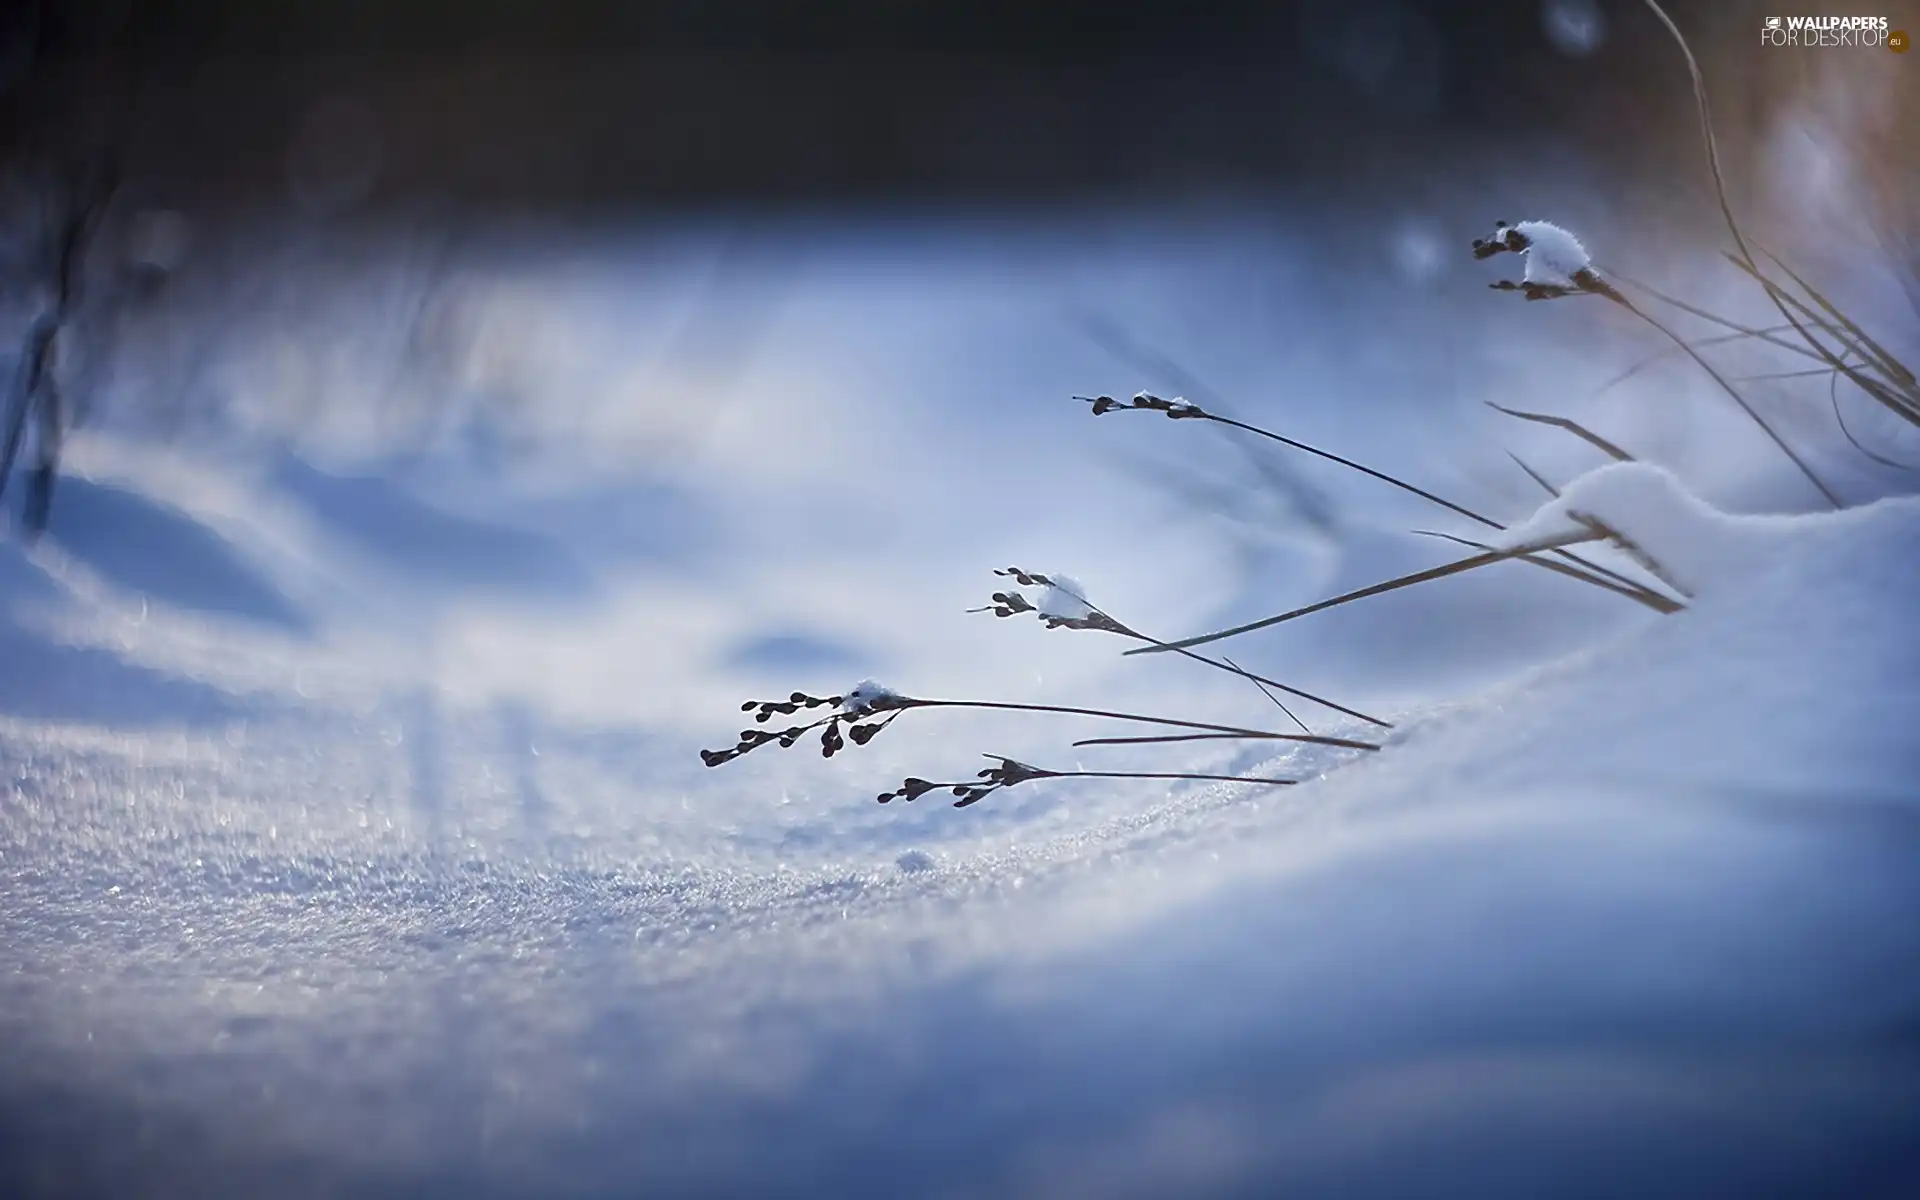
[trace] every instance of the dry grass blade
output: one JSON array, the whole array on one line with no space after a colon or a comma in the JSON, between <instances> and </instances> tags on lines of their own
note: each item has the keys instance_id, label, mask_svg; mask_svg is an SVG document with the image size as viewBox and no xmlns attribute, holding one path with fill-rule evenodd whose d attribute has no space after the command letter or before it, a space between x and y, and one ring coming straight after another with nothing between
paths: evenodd
<instances>
[{"instance_id":1,"label":"dry grass blade","mask_svg":"<svg viewBox=\"0 0 1920 1200\"><path fill-rule=\"evenodd\" d=\"M1546 425L1566 430L1599 449L1616 461L1625 462L1635 461L1634 457L1616 444L1588 429L1570 418L1512 409L1491 401L1486 401L1488 406L1502 413L1522 420Z\"/></svg>"},{"instance_id":2,"label":"dry grass blade","mask_svg":"<svg viewBox=\"0 0 1920 1200\"><path fill-rule=\"evenodd\" d=\"M1203 734L1149 735L1122 737L1105 737L1076 740L1070 744L1075 747L1106 745L1138 745L1223 740L1248 740L1237 734Z\"/></svg>"},{"instance_id":3,"label":"dry grass blade","mask_svg":"<svg viewBox=\"0 0 1920 1200\"><path fill-rule=\"evenodd\" d=\"M1228 671L1250 681L1305 732L1310 732L1297 716L1267 690L1272 688L1314 703L1340 713L1382 728L1393 728L1390 723L1293 686L1278 682L1245 669L1226 657L1216 660L1187 649L1175 647L1159 639L1128 630L1126 635L1153 646L1166 648L1193 660Z\"/></svg>"},{"instance_id":4,"label":"dry grass blade","mask_svg":"<svg viewBox=\"0 0 1920 1200\"><path fill-rule=\"evenodd\" d=\"M1681 610L1684 606L1657 592L1616 573L1608 572L1617 583L1614 589L1621 594L1663 614L1670 614ZM1414 530L1415 535L1436 538L1485 552L1491 552L1494 548L1487 544L1449 533L1427 530ZM1565 570L1560 565L1539 560L1531 560L1555 570Z\"/></svg>"},{"instance_id":5,"label":"dry grass blade","mask_svg":"<svg viewBox=\"0 0 1920 1200\"><path fill-rule=\"evenodd\" d=\"M1508 449L1507 455L1517 466L1552 497L1557 499L1560 494L1558 489L1539 472L1533 468L1515 453Z\"/></svg>"},{"instance_id":6,"label":"dry grass blade","mask_svg":"<svg viewBox=\"0 0 1920 1200\"><path fill-rule=\"evenodd\" d=\"M1812 469L1784 438L1706 358L1671 329L1648 313L1623 298L1621 302L1631 312L1670 340L1696 362L1788 459L1835 510L1845 507L1840 498Z\"/></svg>"},{"instance_id":7,"label":"dry grass blade","mask_svg":"<svg viewBox=\"0 0 1920 1200\"><path fill-rule=\"evenodd\" d=\"M1825 362L1838 369L1851 371L1804 327L1787 303L1789 295L1765 276L1759 267L1729 203L1704 77L1689 42L1657 0L1644 1L1672 36L1684 57L1691 83L1717 201L1738 251L1738 264L1759 282L1778 312ZM1695 350L1686 350L1727 391L1836 509L1844 506L1776 432L1743 399ZM1639 315L1685 348L1680 338L1643 312ZM1920 413L1908 414L1895 405L1897 411L1920 424ZM1871 388L1861 385L1878 399L1886 400Z\"/></svg>"},{"instance_id":8,"label":"dry grass blade","mask_svg":"<svg viewBox=\"0 0 1920 1200\"><path fill-rule=\"evenodd\" d=\"M1268 700L1299 727L1304 734L1312 732L1299 717L1295 714L1263 683L1255 676L1248 673L1230 658L1223 656L1222 661L1233 670L1241 672L1245 677L1253 681L1255 685Z\"/></svg>"},{"instance_id":9,"label":"dry grass blade","mask_svg":"<svg viewBox=\"0 0 1920 1200\"><path fill-rule=\"evenodd\" d=\"M1884 365L1878 362L1868 344L1864 344L1847 331L1822 317L1803 301L1791 294L1747 264L1728 256L1734 265L1750 275L1780 303L1802 313L1808 323L1839 343L1844 351L1886 374L1891 374L1889 366L1903 372L1905 368L1896 362ZM1865 392L1910 423L1920 425L1920 395L1910 399L1896 393L1888 383L1865 373L1813 337L1806 329L1801 328L1802 334L1831 368L1844 374Z\"/></svg>"},{"instance_id":10,"label":"dry grass blade","mask_svg":"<svg viewBox=\"0 0 1920 1200\"><path fill-rule=\"evenodd\" d=\"M1627 285L1672 308L1731 331L1728 335L1686 343L1696 348L1747 338L1754 339L1799 356L1825 363L1826 357L1804 345L1780 335L1799 329L1797 325L1788 324L1762 328L1744 325L1665 292L1643 281L1612 268L1605 268L1609 277ZM1685 346L1664 349L1656 357L1679 353Z\"/></svg>"},{"instance_id":11,"label":"dry grass blade","mask_svg":"<svg viewBox=\"0 0 1920 1200\"><path fill-rule=\"evenodd\" d=\"M1078 715L1188 729L1211 733L1228 734L1243 738L1288 741L1353 749L1378 750L1377 744L1351 739L1309 734L1290 734L1180 719L1082 707L995 701L960 701L916 698L911 703L914 708L959 708ZM1155 646L1128 653L1158 651Z\"/></svg>"},{"instance_id":12,"label":"dry grass blade","mask_svg":"<svg viewBox=\"0 0 1920 1200\"><path fill-rule=\"evenodd\" d=\"M1841 376L1840 372L1826 372L1829 376L1829 395L1831 411L1838 427L1848 442L1863 455L1872 461L1896 470L1909 473L1920 471L1919 467L1897 461L1879 454L1866 446L1856 437L1845 421L1838 398L1837 383Z\"/></svg>"},{"instance_id":13,"label":"dry grass blade","mask_svg":"<svg viewBox=\"0 0 1920 1200\"><path fill-rule=\"evenodd\" d=\"M1601 540L1605 536L1589 529L1544 539L1508 550L1492 550L1461 560L1377 584L1275 616L1168 644L1164 647L1146 647L1126 652L1130 655L1148 654L1197 646L1273 626L1348 603L1502 562L1562 547Z\"/></svg>"},{"instance_id":14,"label":"dry grass blade","mask_svg":"<svg viewBox=\"0 0 1920 1200\"><path fill-rule=\"evenodd\" d=\"M1195 409L1186 414L1191 419L1203 419L1251 433L1332 461L1422 498L1494 530L1504 530L1505 526L1495 520L1392 476L1310 445L1244 422ZM1556 549L1553 555L1576 568L1558 572L1612 591L1620 590L1606 586L1605 578L1622 579L1618 575L1565 550ZM1524 561L1557 570L1543 559L1528 557ZM1121 405L1112 411L1133 411ZM1080 400L1092 402L1092 397L1075 397Z\"/></svg>"},{"instance_id":15,"label":"dry grass blade","mask_svg":"<svg viewBox=\"0 0 1920 1200\"><path fill-rule=\"evenodd\" d=\"M1888 351L1819 291L1771 251L1762 246L1761 252L1784 272L1834 320L1838 322L1871 352L1869 360L1898 384L1909 390L1915 389L1917 382L1913 372Z\"/></svg>"},{"instance_id":16,"label":"dry grass blade","mask_svg":"<svg viewBox=\"0 0 1920 1200\"><path fill-rule=\"evenodd\" d=\"M1086 778L1201 781L1251 783L1284 786L1297 784L1297 780L1204 773L1163 772L1088 771L1075 770L1071 771L1047 771L1045 778Z\"/></svg>"},{"instance_id":17,"label":"dry grass blade","mask_svg":"<svg viewBox=\"0 0 1920 1200\"><path fill-rule=\"evenodd\" d=\"M1496 522L1465 507L1396 477L1311 445L1238 420L1211 413L1204 413L1203 419L1257 435L1319 457L1383 482L1487 526L1499 528Z\"/></svg>"},{"instance_id":18,"label":"dry grass blade","mask_svg":"<svg viewBox=\"0 0 1920 1200\"><path fill-rule=\"evenodd\" d=\"M1177 650L1183 657L1246 679L1257 688L1305 733L1311 733L1303 721L1274 696L1269 689L1274 689L1382 728L1392 728L1391 724L1313 693L1252 672L1227 658L1216 659L1188 650ZM1093 619L1081 621L1076 627L1095 630L1158 646L1166 646L1165 642L1137 630L1117 619L1082 596L1068 591L1080 604L1085 605ZM1018 574L1018 567L998 574ZM1057 580L1048 580L1049 586L1060 586ZM996 594L995 601L1000 602L1005 598ZM1010 610L1000 615L1012 615Z\"/></svg>"},{"instance_id":19,"label":"dry grass blade","mask_svg":"<svg viewBox=\"0 0 1920 1200\"><path fill-rule=\"evenodd\" d=\"M1802 347L1777 338L1779 333L1791 330L1791 326L1782 325L1748 332L1743 330L1696 340L1688 343L1697 349L1753 338L1770 342L1807 357L1817 357ZM1588 402L1596 400L1649 367L1680 353L1678 348L1669 346L1649 354L1608 380L1588 396ZM1616 279L1663 299L1652 289L1609 271Z\"/></svg>"},{"instance_id":20,"label":"dry grass blade","mask_svg":"<svg viewBox=\"0 0 1920 1200\"><path fill-rule=\"evenodd\" d=\"M1766 372L1749 375L1728 377L1731 382L1755 382L1833 376L1840 373L1829 367L1818 367L1801 370Z\"/></svg>"}]
</instances>

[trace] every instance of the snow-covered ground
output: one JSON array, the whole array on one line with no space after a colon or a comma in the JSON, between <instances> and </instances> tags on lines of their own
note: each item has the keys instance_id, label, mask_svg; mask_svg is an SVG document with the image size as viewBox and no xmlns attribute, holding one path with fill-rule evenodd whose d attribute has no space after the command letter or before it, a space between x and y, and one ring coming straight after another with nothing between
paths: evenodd
<instances>
[{"instance_id":1,"label":"snow-covered ground","mask_svg":"<svg viewBox=\"0 0 1920 1200\"><path fill-rule=\"evenodd\" d=\"M1474 316L1406 318L1386 355L1367 349L1383 309L1432 313L1451 286L1409 276L1401 300L1345 294L1279 235L1117 230L1087 240L966 234L874 250L829 245L787 291L754 295L754 353L717 380L708 354L628 343L654 314L607 271L496 292L538 347L571 339L537 365L466 364L544 381L548 434L580 458L515 476L443 448L410 475L350 462L364 430L308 442L295 460L245 444L164 446L104 429L78 439L47 541L0 546L0 1149L12 1192L145 1194L1572 1195L1903 1195L1920 1173L1920 590L1920 501L1892 498L1835 516L1719 517L1636 466L1589 475L1528 528L1550 531L1568 510L1610 514L1699 595L1666 618L1516 563L1303 620L1230 653L1397 721L1385 751L1187 756L1192 765L1287 774L1299 787L1028 784L968 809L871 801L907 773L963 778L988 750L1064 767L1167 759L1062 749L1076 726L921 713L834 761L776 748L707 772L693 750L730 744L743 698L831 692L870 672L912 693L1105 704L1242 722L1276 714L1250 689L1165 657L1119 660L1112 639L975 615L1006 563L1072 570L1113 614L1161 637L1214 628L1444 559L1441 546L1400 532L1437 517L1335 473L1267 478L1265 512L1175 505L1113 456L1170 447L1231 492L1232 448L1155 416L1088 419L1072 392L1181 387L1076 331L1093 299L1261 418L1520 519L1539 495L1478 465L1503 440L1564 479L1592 465L1577 444L1472 418L1481 398L1618 369L1609 345L1545 360L1543 328L1584 346L1583 313L1501 304L1462 266ZM1807 503L1697 381L1656 373L1600 412L1610 431L1720 502ZM1270 338L1311 311L1338 354ZM1676 406L1714 412L1712 439L1688 436ZM1516 363L1478 321L1528 331Z\"/></svg>"}]
</instances>

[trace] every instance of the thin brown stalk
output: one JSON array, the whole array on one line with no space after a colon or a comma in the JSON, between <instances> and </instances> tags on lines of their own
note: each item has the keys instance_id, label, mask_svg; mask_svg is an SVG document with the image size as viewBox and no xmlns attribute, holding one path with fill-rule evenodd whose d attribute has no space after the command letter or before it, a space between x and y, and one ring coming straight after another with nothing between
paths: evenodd
<instances>
[{"instance_id":1,"label":"thin brown stalk","mask_svg":"<svg viewBox=\"0 0 1920 1200\"><path fill-rule=\"evenodd\" d=\"M1227 666L1249 678L1268 700L1299 727L1304 734L1312 732L1267 686L1257 678L1248 673L1230 658L1223 657L1222 660Z\"/></svg>"},{"instance_id":2,"label":"thin brown stalk","mask_svg":"<svg viewBox=\"0 0 1920 1200\"><path fill-rule=\"evenodd\" d=\"M1215 659L1187 650L1178 650L1182 656L1241 677L1251 682L1290 719L1306 733L1311 732L1297 716L1266 689L1272 688L1382 728L1393 728L1389 723L1299 688L1256 674L1225 658ZM1165 642L1134 629L1093 604L1084 596L1062 589L1086 607L1098 621L1082 627L1158 646L1167 646ZM1057 580L1050 585L1059 587Z\"/></svg>"},{"instance_id":3,"label":"thin brown stalk","mask_svg":"<svg viewBox=\"0 0 1920 1200\"><path fill-rule=\"evenodd\" d=\"M1611 441L1593 432L1571 418L1512 409L1491 401L1486 401L1488 406L1502 413L1522 420L1563 429L1582 439L1617 461L1624 462L1636 461L1633 456Z\"/></svg>"},{"instance_id":4,"label":"thin brown stalk","mask_svg":"<svg viewBox=\"0 0 1920 1200\"><path fill-rule=\"evenodd\" d=\"M1494 530L1505 530L1505 526L1493 519L1402 480L1327 451L1250 424L1201 410L1188 419L1203 419L1228 426L1272 440L1342 465L1429 501ZM1554 550L1554 556L1574 565L1580 570L1566 571L1537 557L1525 556L1524 561L1603 587L1601 576L1620 577L1567 550ZM1088 397L1075 397L1084 401Z\"/></svg>"},{"instance_id":5,"label":"thin brown stalk","mask_svg":"<svg viewBox=\"0 0 1920 1200\"><path fill-rule=\"evenodd\" d=\"M1913 390L1918 382L1914 373L1812 285L1797 273L1778 256L1763 246L1760 251L1784 272L1834 320L1838 322L1870 351L1870 355L1863 356L1885 374L1908 390Z\"/></svg>"},{"instance_id":6,"label":"thin brown stalk","mask_svg":"<svg viewBox=\"0 0 1920 1200\"><path fill-rule=\"evenodd\" d=\"M1103 745L1137 745L1222 740L1246 740L1238 734L1207 734L1149 735L1126 737L1107 737L1076 740L1070 744L1076 747Z\"/></svg>"},{"instance_id":7,"label":"thin brown stalk","mask_svg":"<svg viewBox=\"0 0 1920 1200\"><path fill-rule=\"evenodd\" d=\"M1209 643L1286 622L1348 603L1487 566L1492 564L1559 547L1601 540L1603 535L1587 529L1537 541L1508 550L1492 550L1461 560L1374 585L1265 619L1171 643L1164 649L1178 649ZM1126 653L1133 655L1162 652L1162 647L1145 647Z\"/></svg>"},{"instance_id":8,"label":"thin brown stalk","mask_svg":"<svg viewBox=\"0 0 1920 1200\"><path fill-rule=\"evenodd\" d=\"M1650 314L1622 297L1621 302L1628 310L1673 342L1702 368L1793 464L1834 509L1845 507L1840 499L1785 440L1707 359L1671 329Z\"/></svg>"},{"instance_id":9,"label":"thin brown stalk","mask_svg":"<svg viewBox=\"0 0 1920 1200\"><path fill-rule=\"evenodd\" d=\"M1679 352L1674 347L1666 347L1647 355L1607 381L1588 396L1589 402L1597 399L1645 369ZM1781 325L1768 329L1724 334L1695 340L1691 344L1698 348L1719 345L1752 337L1771 341L1770 335L1790 330L1790 326ZM1651 289L1608 270L1609 276L1663 299ZM1796 345L1782 341L1775 343L1807 357L1818 357Z\"/></svg>"},{"instance_id":10,"label":"thin brown stalk","mask_svg":"<svg viewBox=\"0 0 1920 1200\"><path fill-rule=\"evenodd\" d=\"M1543 475L1509 449L1507 455L1530 479L1548 493L1550 497L1558 499L1560 491Z\"/></svg>"},{"instance_id":11,"label":"thin brown stalk","mask_svg":"<svg viewBox=\"0 0 1920 1200\"><path fill-rule=\"evenodd\" d=\"M1759 267L1729 202L1704 76L1685 36L1657 0L1644 0L1679 46L1687 66L1718 205L1738 251L1739 263L1763 286L1763 290L1780 314L1818 355L1837 369L1846 369L1827 347L1812 336L1783 300L1786 293L1766 277ZM1696 352L1687 350L1748 412L1836 509L1843 506L1839 500L1733 390ZM1684 346L1678 337L1642 312L1642 317Z\"/></svg>"},{"instance_id":12,"label":"thin brown stalk","mask_svg":"<svg viewBox=\"0 0 1920 1200\"><path fill-rule=\"evenodd\" d=\"M1079 770L1067 771L1045 770L1039 778L1090 778L1207 781L1253 783L1276 785L1294 785L1297 780L1203 773L1168 772L1086 771Z\"/></svg>"},{"instance_id":13,"label":"thin brown stalk","mask_svg":"<svg viewBox=\"0 0 1920 1200\"><path fill-rule=\"evenodd\" d=\"M1649 284L1610 267L1600 268L1607 277L1644 293L1663 304L1734 332L1734 336L1718 339L1704 339L1690 344L1699 347L1740 338L1751 338L1815 361L1826 362L1824 355L1779 335L1783 331L1795 330L1798 326L1786 325L1760 328L1744 325L1665 292ZM1677 349L1662 350L1661 355L1677 353Z\"/></svg>"},{"instance_id":14,"label":"thin brown stalk","mask_svg":"<svg viewBox=\"0 0 1920 1200\"><path fill-rule=\"evenodd\" d=\"M1838 398L1837 384L1840 377L1840 372L1826 372L1829 376L1829 393L1830 405L1836 424L1848 442L1863 455L1872 461L1890 468L1910 473L1920 470L1920 468L1883 456L1864 445L1851 430L1845 421Z\"/></svg>"},{"instance_id":15,"label":"thin brown stalk","mask_svg":"<svg viewBox=\"0 0 1920 1200\"><path fill-rule=\"evenodd\" d=\"M1664 615L1679 611L1685 607L1658 592L1644 586L1627 581L1624 576L1619 576L1625 585L1619 589L1622 594ZM1416 535L1436 538L1485 552L1491 552L1494 548L1488 544L1448 533L1429 530L1414 530Z\"/></svg>"},{"instance_id":16,"label":"thin brown stalk","mask_svg":"<svg viewBox=\"0 0 1920 1200\"><path fill-rule=\"evenodd\" d=\"M1911 400L1898 394L1887 384L1846 361L1848 355L1857 356L1866 365L1888 374L1888 368L1876 362L1870 347L1818 315L1809 305L1764 277L1752 272L1748 266L1729 256L1735 266L1752 274L1762 287L1778 293L1781 301L1803 314L1812 325L1841 345L1843 353L1835 356L1829 347L1809 337L1810 342L1818 348L1824 361L1833 369L1843 373L1866 393L1913 425L1920 424L1920 400Z\"/></svg>"},{"instance_id":17,"label":"thin brown stalk","mask_svg":"<svg viewBox=\"0 0 1920 1200\"><path fill-rule=\"evenodd\" d=\"M1052 713L1127 721L1226 734L1252 739L1289 741L1364 750L1379 750L1378 744L1351 739L1309 734L1290 734L1163 717L1073 706L990 701L966 701L913 698L904 707L933 707Z\"/></svg>"}]
</instances>

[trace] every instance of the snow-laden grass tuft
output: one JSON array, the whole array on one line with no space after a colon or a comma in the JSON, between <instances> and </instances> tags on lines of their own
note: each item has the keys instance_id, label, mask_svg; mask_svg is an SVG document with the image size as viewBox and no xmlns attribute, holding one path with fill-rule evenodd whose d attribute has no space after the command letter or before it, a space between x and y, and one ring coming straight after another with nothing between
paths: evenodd
<instances>
[{"instance_id":1,"label":"snow-laden grass tuft","mask_svg":"<svg viewBox=\"0 0 1920 1200\"><path fill-rule=\"evenodd\" d=\"M1509 549L1542 540L1589 531L1608 537L1656 574L1690 597L1760 568L1776 555L1779 541L1805 525L1805 518L1728 516L1691 494L1673 474L1657 466L1636 462L1604 465L1574 480L1530 518L1509 528L1492 541L1497 548Z\"/></svg>"}]
</instances>

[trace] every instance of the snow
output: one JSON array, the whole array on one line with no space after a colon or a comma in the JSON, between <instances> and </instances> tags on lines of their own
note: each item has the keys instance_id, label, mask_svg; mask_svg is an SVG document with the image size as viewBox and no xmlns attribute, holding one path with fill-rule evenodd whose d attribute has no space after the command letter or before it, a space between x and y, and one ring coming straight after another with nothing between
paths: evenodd
<instances>
[{"instance_id":1,"label":"snow","mask_svg":"<svg viewBox=\"0 0 1920 1200\"><path fill-rule=\"evenodd\" d=\"M1690 493L1670 471L1647 463L1625 462L1605 465L1575 479L1528 520L1508 528L1492 543L1500 548L1512 548L1583 530L1593 520L1624 537L1633 549L1657 564L1659 571L1690 594L1740 578L1765 565L1796 537L1817 534L1823 527L1803 516L1731 516L1718 511ZM1837 518L1843 522L1862 519L1857 512Z\"/></svg>"},{"instance_id":2,"label":"snow","mask_svg":"<svg viewBox=\"0 0 1920 1200\"><path fill-rule=\"evenodd\" d=\"M828 763L806 743L705 771L693 749L730 740L741 702L872 672L926 694L1076 701L1244 718L1253 690L1176 661L1117 663L1113 638L1060 638L962 615L983 563L1074 560L1128 618L1157 633L1208 627L1196 590L1267 612L1392 575L1410 554L1401 497L1339 491L1343 548L1248 575L1119 482L1074 467L1087 425L1033 415L1031 375L1072 387L1110 362L966 353L967 372L875 360L910 339L897 314L944 304L928 329L1057 348L1055 295L1021 293L1002 263L970 294L916 260L880 298L839 313L857 369L836 379L824 267L767 339L795 338L813 397L918 397L930 422L1015 394L964 454L965 428L802 414L833 429L896 431L900 443L791 446L787 427L741 418L711 440L727 556L676 570L650 549L624 561L547 511L538 544L601 547L588 589L544 609L512 570L496 596L423 580L418 555L369 553L384 510L343 521L344 482L291 495L282 475L77 450L76 462L116 465L97 512L140 514L140 539L86 538L75 506L36 551L0 551L0 1192L422 1195L1893 1195L1920 1139L1920 757L1910 725L1920 702L1920 501L1790 519L1719 514L1658 469L1631 464L1581 475L1513 536L1600 515L1698 591L1684 612L1661 617L1542 572L1504 566L1293 623L1294 640L1243 648L1371 711L1377 694L1347 684L1421 655L1506 675L1399 704L1385 751L1194 749L1182 765L1301 779L1291 789L1058 781L1014 789L972 809L872 803L905 773L964 779L989 749L1068 768L1060 725L960 723L917 711ZM1343 442L1391 437L1410 463L1445 461L1427 390L1380 420L1372 369L1330 336L1324 419ZM1266 343L1273 280L1236 242L1192 292L1219 300L1209 363ZM777 627L822 648L788 675L737 664L730 647ZM491 509L460 509L475 554L506 543L474 532L536 505L490 472ZM836 485L855 461L889 503L849 511ZM1092 294L1123 295L1100 270L1122 256L1104 231L1082 267ZM1197 307L1156 275L1147 288L1186 329ZM610 538L607 496L589 492L573 518ZM1255 356L1222 390L1250 393L1272 364Z\"/></svg>"},{"instance_id":3,"label":"snow","mask_svg":"<svg viewBox=\"0 0 1920 1200\"><path fill-rule=\"evenodd\" d=\"M1047 573L1052 584L1044 589L1035 604L1039 617L1066 620L1083 620L1095 610L1086 599L1086 588L1075 578L1068 575Z\"/></svg>"},{"instance_id":4,"label":"snow","mask_svg":"<svg viewBox=\"0 0 1920 1200\"><path fill-rule=\"evenodd\" d=\"M898 699L900 694L870 678L856 684L845 693L840 704L841 710L850 715L862 715L871 711L882 702Z\"/></svg>"},{"instance_id":5,"label":"snow","mask_svg":"<svg viewBox=\"0 0 1920 1200\"><path fill-rule=\"evenodd\" d=\"M1497 227L1491 240L1494 245L1511 248L1510 233L1518 233L1524 244L1518 247L1524 259L1523 282L1560 287L1575 287L1574 275L1591 267L1591 259L1585 248L1575 235L1561 226L1547 221L1527 220L1511 226L1501 225Z\"/></svg>"},{"instance_id":6,"label":"snow","mask_svg":"<svg viewBox=\"0 0 1920 1200\"><path fill-rule=\"evenodd\" d=\"M1590 256L1575 235L1560 226L1544 221L1522 221L1516 227L1529 243L1525 253L1525 282L1573 286L1573 276L1591 266Z\"/></svg>"},{"instance_id":7,"label":"snow","mask_svg":"<svg viewBox=\"0 0 1920 1200\"><path fill-rule=\"evenodd\" d=\"M1316 1190L1335 1183L1387 1194L1416 1177L1489 1195L1531 1196L1573 1161L1599 1190L1662 1194L1669 1169L1745 1191L1786 1180L1873 1183L1920 1110L1920 1072L1886 1040L1919 1010L1920 772L1907 718L1920 698L1920 642L1907 630L1920 590L1920 501L1777 523L1715 517L1653 471L1608 468L1570 486L1567 501L1649 537L1677 512L1696 527L1655 547L1691 569L1727 531L1765 542L1736 591L1705 587L1695 605L1479 696L1403 717L1387 752L1366 759L1284 755L1265 768L1313 781L1284 795L1222 787L1134 798L1087 821L974 841L952 820L870 865L794 855L802 842L716 856L701 830L614 817L636 799L559 733L541 738L546 810L520 805L523 834L484 819L485 772L513 769L483 725L444 706L399 710L393 739L314 713L256 713L243 743L5 721L0 746L10 778L0 936L10 980L9 1096L117 1094L119 1063L142 1063L141 1103L162 1130L129 1160L158 1186L286 1173L365 1186L427 1177L532 1195L563 1179L573 1191L917 1191L919 1180L975 1195ZM20 1119L54 1145L82 1135L45 1112ZM432 801L397 807L379 799L396 774ZM461 767L436 779L418 753L423 735ZM592 840L551 839L584 822Z\"/></svg>"}]
</instances>

